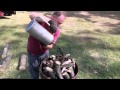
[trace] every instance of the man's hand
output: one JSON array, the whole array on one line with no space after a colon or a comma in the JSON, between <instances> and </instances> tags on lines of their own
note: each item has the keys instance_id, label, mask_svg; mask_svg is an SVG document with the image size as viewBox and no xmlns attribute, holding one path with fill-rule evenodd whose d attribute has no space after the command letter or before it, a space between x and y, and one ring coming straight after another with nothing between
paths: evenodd
<instances>
[{"instance_id":1,"label":"man's hand","mask_svg":"<svg viewBox=\"0 0 120 90\"><path fill-rule=\"evenodd\" d=\"M47 49L49 49L53 48L53 44L48 44L50 45L44 45L43 47Z\"/></svg>"},{"instance_id":2,"label":"man's hand","mask_svg":"<svg viewBox=\"0 0 120 90\"><path fill-rule=\"evenodd\" d=\"M57 24L58 23L52 20L48 20L50 21L48 22L50 25L50 31L51 29L53 33L55 33L58 27Z\"/></svg>"}]
</instances>

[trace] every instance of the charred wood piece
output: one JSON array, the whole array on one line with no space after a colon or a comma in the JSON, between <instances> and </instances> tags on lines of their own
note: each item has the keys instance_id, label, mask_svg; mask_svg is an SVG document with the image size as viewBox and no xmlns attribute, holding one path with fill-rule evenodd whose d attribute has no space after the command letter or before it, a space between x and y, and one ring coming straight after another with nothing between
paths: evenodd
<instances>
[{"instance_id":1,"label":"charred wood piece","mask_svg":"<svg viewBox=\"0 0 120 90\"><path fill-rule=\"evenodd\" d=\"M4 71L7 67L12 59L12 55L8 55L5 59L5 61L4 59L2 65L0 65L0 71Z\"/></svg>"},{"instance_id":2,"label":"charred wood piece","mask_svg":"<svg viewBox=\"0 0 120 90\"><path fill-rule=\"evenodd\" d=\"M74 67L69 67L67 72L69 73L71 78L73 78L75 75L73 68Z\"/></svg>"},{"instance_id":3,"label":"charred wood piece","mask_svg":"<svg viewBox=\"0 0 120 90\"><path fill-rule=\"evenodd\" d=\"M61 75L65 78L63 79L70 79L70 75L66 72L65 72Z\"/></svg>"},{"instance_id":4,"label":"charred wood piece","mask_svg":"<svg viewBox=\"0 0 120 90\"><path fill-rule=\"evenodd\" d=\"M67 59L69 60L63 62L62 65L64 65L68 64L72 62L71 59Z\"/></svg>"},{"instance_id":5,"label":"charred wood piece","mask_svg":"<svg viewBox=\"0 0 120 90\"><path fill-rule=\"evenodd\" d=\"M64 58L68 58L70 55L71 54L68 54L64 55Z\"/></svg>"},{"instance_id":6,"label":"charred wood piece","mask_svg":"<svg viewBox=\"0 0 120 90\"><path fill-rule=\"evenodd\" d=\"M56 56L55 55L51 55L50 58L50 59L55 60L56 58Z\"/></svg>"},{"instance_id":7,"label":"charred wood piece","mask_svg":"<svg viewBox=\"0 0 120 90\"><path fill-rule=\"evenodd\" d=\"M61 73L61 66L60 68L61 63L59 61L55 61L55 68L56 74L59 80L60 79L64 79Z\"/></svg>"},{"instance_id":8,"label":"charred wood piece","mask_svg":"<svg viewBox=\"0 0 120 90\"><path fill-rule=\"evenodd\" d=\"M49 74L51 78L52 79L56 79L56 77L54 73L52 68L48 67L45 68L45 69Z\"/></svg>"},{"instance_id":9,"label":"charred wood piece","mask_svg":"<svg viewBox=\"0 0 120 90\"><path fill-rule=\"evenodd\" d=\"M70 63L66 64L60 66L62 67L66 67L67 68L75 66L74 65L74 63Z\"/></svg>"}]
</instances>

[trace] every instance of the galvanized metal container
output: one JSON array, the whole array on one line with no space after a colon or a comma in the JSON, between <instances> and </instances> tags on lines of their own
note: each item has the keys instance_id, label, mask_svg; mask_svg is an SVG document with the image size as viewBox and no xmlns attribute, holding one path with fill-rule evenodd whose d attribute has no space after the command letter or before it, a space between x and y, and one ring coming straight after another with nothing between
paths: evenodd
<instances>
[{"instance_id":1,"label":"galvanized metal container","mask_svg":"<svg viewBox=\"0 0 120 90\"><path fill-rule=\"evenodd\" d=\"M27 26L25 29L26 31L27 32L32 36L37 39L41 42L46 45L50 44L53 40L54 38L52 34L42 26L36 21L36 18L40 18L41 20L41 17L37 17L31 21ZM47 21L46 23L48 24Z\"/></svg>"}]
</instances>

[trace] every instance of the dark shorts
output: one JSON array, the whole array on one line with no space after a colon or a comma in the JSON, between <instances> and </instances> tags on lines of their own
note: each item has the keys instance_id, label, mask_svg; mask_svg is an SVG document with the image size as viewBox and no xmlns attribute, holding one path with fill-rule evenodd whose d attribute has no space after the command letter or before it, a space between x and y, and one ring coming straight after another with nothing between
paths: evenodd
<instances>
[{"instance_id":1,"label":"dark shorts","mask_svg":"<svg viewBox=\"0 0 120 90\"><path fill-rule=\"evenodd\" d=\"M38 55L33 55L28 52L28 56L29 70L30 74L32 79L39 79L40 75L39 74L39 70L40 62L41 64L42 60L44 60L44 59L49 57L49 49L48 51L42 54Z\"/></svg>"}]
</instances>

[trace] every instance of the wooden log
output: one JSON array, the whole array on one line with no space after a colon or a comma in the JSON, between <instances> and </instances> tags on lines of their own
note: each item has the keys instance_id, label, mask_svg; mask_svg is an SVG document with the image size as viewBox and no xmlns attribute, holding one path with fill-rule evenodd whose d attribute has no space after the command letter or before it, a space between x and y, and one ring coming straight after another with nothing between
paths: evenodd
<instances>
[{"instance_id":1,"label":"wooden log","mask_svg":"<svg viewBox=\"0 0 120 90\"><path fill-rule=\"evenodd\" d=\"M56 79L56 77L54 73L52 68L48 67L45 68L45 69L49 74L51 78L52 79Z\"/></svg>"},{"instance_id":2,"label":"wooden log","mask_svg":"<svg viewBox=\"0 0 120 90\"><path fill-rule=\"evenodd\" d=\"M69 73L71 78L73 78L75 75L73 68L74 67L69 67L67 72Z\"/></svg>"},{"instance_id":3,"label":"wooden log","mask_svg":"<svg viewBox=\"0 0 120 90\"><path fill-rule=\"evenodd\" d=\"M54 64L55 63L51 60L49 61L50 63L50 67L53 68Z\"/></svg>"},{"instance_id":4,"label":"wooden log","mask_svg":"<svg viewBox=\"0 0 120 90\"><path fill-rule=\"evenodd\" d=\"M67 59L69 60L63 62L62 65L64 65L68 64L72 62L71 59Z\"/></svg>"},{"instance_id":5,"label":"wooden log","mask_svg":"<svg viewBox=\"0 0 120 90\"><path fill-rule=\"evenodd\" d=\"M25 70L26 68L27 56L24 54L23 53L19 59L19 70Z\"/></svg>"},{"instance_id":6,"label":"wooden log","mask_svg":"<svg viewBox=\"0 0 120 90\"><path fill-rule=\"evenodd\" d=\"M70 79L70 75L66 72L65 72L61 75L65 78L63 79Z\"/></svg>"},{"instance_id":7,"label":"wooden log","mask_svg":"<svg viewBox=\"0 0 120 90\"><path fill-rule=\"evenodd\" d=\"M40 72L46 76L46 77L50 77L46 69L46 67L44 67Z\"/></svg>"},{"instance_id":8,"label":"wooden log","mask_svg":"<svg viewBox=\"0 0 120 90\"><path fill-rule=\"evenodd\" d=\"M73 66L74 71L75 69L75 63L76 63L74 58L72 59L71 59L74 65Z\"/></svg>"},{"instance_id":9,"label":"wooden log","mask_svg":"<svg viewBox=\"0 0 120 90\"><path fill-rule=\"evenodd\" d=\"M46 60L45 60L41 63L44 64L46 65Z\"/></svg>"},{"instance_id":10,"label":"wooden log","mask_svg":"<svg viewBox=\"0 0 120 90\"><path fill-rule=\"evenodd\" d=\"M4 59L2 65L0 65L0 71L4 71L7 67L12 59L12 55L8 55L5 59L5 61Z\"/></svg>"},{"instance_id":11,"label":"wooden log","mask_svg":"<svg viewBox=\"0 0 120 90\"><path fill-rule=\"evenodd\" d=\"M62 67L66 67L67 68L75 66L74 65L74 63L70 63L66 64L60 66Z\"/></svg>"},{"instance_id":12,"label":"wooden log","mask_svg":"<svg viewBox=\"0 0 120 90\"><path fill-rule=\"evenodd\" d=\"M61 73L68 71L67 70L66 66L65 68L64 66L61 71Z\"/></svg>"},{"instance_id":13,"label":"wooden log","mask_svg":"<svg viewBox=\"0 0 120 90\"><path fill-rule=\"evenodd\" d=\"M56 56L55 55L51 55L50 58L50 59L55 60L56 58Z\"/></svg>"},{"instance_id":14,"label":"wooden log","mask_svg":"<svg viewBox=\"0 0 120 90\"><path fill-rule=\"evenodd\" d=\"M41 65L42 68L47 66L47 61L45 59L42 63L42 67Z\"/></svg>"},{"instance_id":15,"label":"wooden log","mask_svg":"<svg viewBox=\"0 0 120 90\"><path fill-rule=\"evenodd\" d=\"M55 68L56 74L59 80L60 79L64 79L61 73L61 69L60 65L61 65L60 61L55 61Z\"/></svg>"},{"instance_id":16,"label":"wooden log","mask_svg":"<svg viewBox=\"0 0 120 90\"><path fill-rule=\"evenodd\" d=\"M68 54L64 55L64 58L68 58L70 55L71 54Z\"/></svg>"},{"instance_id":17,"label":"wooden log","mask_svg":"<svg viewBox=\"0 0 120 90\"><path fill-rule=\"evenodd\" d=\"M50 62L48 61L46 61L46 66L50 66Z\"/></svg>"},{"instance_id":18,"label":"wooden log","mask_svg":"<svg viewBox=\"0 0 120 90\"><path fill-rule=\"evenodd\" d=\"M10 44L6 44L2 52L1 58L2 57L3 58L7 57L8 50L10 46L8 45Z\"/></svg>"}]
</instances>

